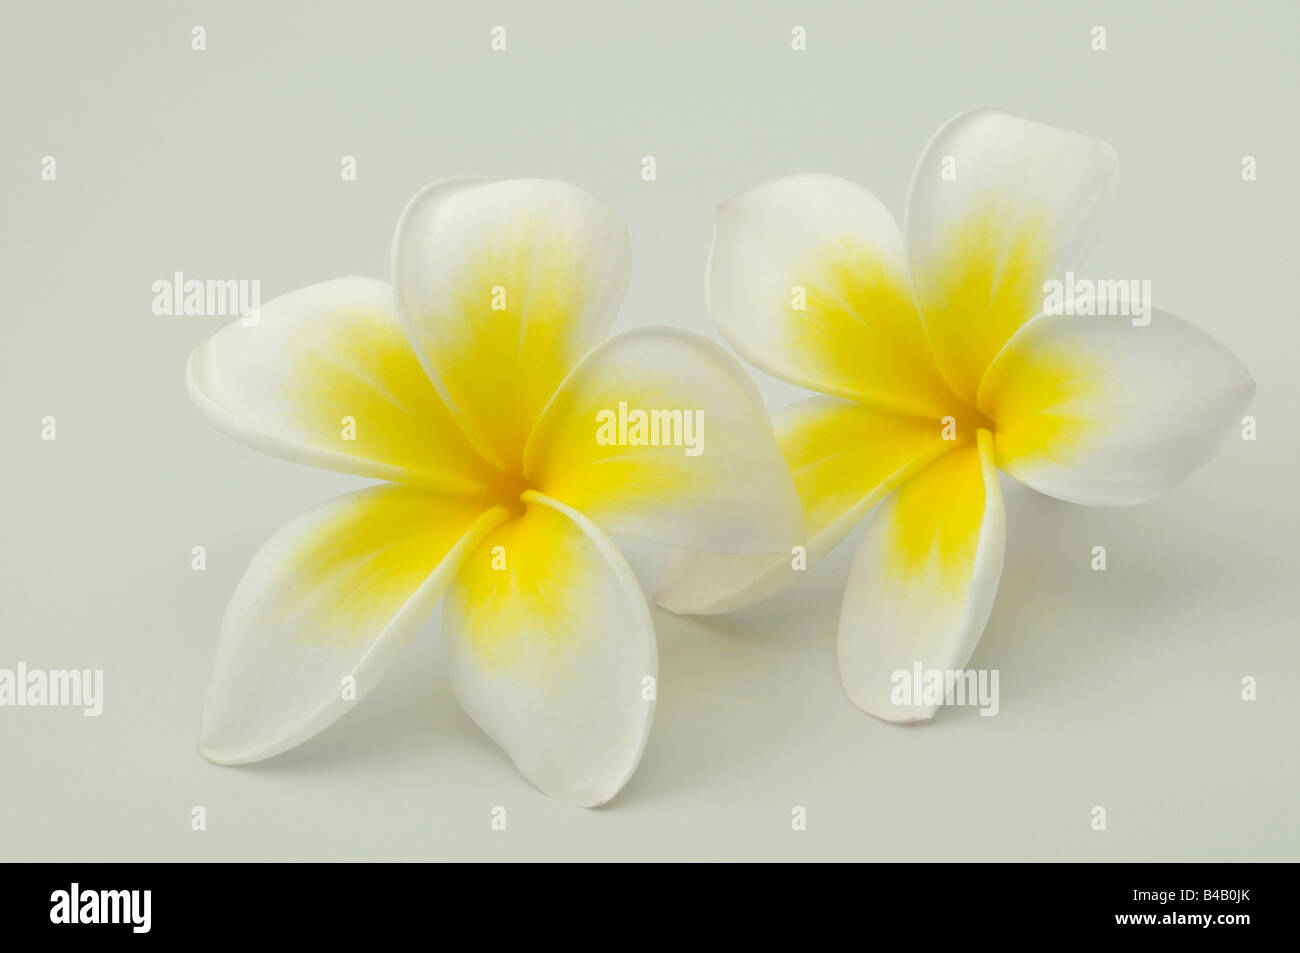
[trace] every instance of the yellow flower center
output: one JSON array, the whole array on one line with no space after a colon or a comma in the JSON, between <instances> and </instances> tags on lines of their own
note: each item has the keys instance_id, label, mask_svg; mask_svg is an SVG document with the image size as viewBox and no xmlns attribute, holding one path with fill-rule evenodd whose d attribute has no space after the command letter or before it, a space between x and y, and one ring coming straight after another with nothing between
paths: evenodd
<instances>
[{"instance_id":1,"label":"yellow flower center","mask_svg":"<svg viewBox=\"0 0 1300 953\"><path fill-rule=\"evenodd\" d=\"M537 488L522 475L510 472L498 471L494 481L489 489L489 493L498 504L510 510L514 517L522 516L527 506L522 499L524 493Z\"/></svg>"}]
</instances>

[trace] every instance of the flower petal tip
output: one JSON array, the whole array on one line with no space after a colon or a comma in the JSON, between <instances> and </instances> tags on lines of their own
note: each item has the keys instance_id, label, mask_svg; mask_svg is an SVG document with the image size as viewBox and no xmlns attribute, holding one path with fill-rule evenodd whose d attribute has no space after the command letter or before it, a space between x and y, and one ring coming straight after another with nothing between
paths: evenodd
<instances>
[{"instance_id":1,"label":"flower petal tip","mask_svg":"<svg viewBox=\"0 0 1300 953\"><path fill-rule=\"evenodd\" d=\"M222 724L219 718L205 713L200 726L197 750L201 757L211 764L224 767L244 765L266 760L294 747L310 735L301 738L293 737L269 744L263 739L248 736L236 725Z\"/></svg>"},{"instance_id":2,"label":"flower petal tip","mask_svg":"<svg viewBox=\"0 0 1300 953\"><path fill-rule=\"evenodd\" d=\"M895 706L891 704L883 706L872 700L857 697L847 684L841 678L841 685L850 702L856 707L876 719L891 725L907 726L927 723L933 719L938 710L938 706Z\"/></svg>"},{"instance_id":3,"label":"flower petal tip","mask_svg":"<svg viewBox=\"0 0 1300 953\"><path fill-rule=\"evenodd\" d=\"M652 602L655 606L675 615L683 615L692 613L690 608L682 605L674 598L674 594L669 590L660 590L652 596Z\"/></svg>"},{"instance_id":4,"label":"flower petal tip","mask_svg":"<svg viewBox=\"0 0 1300 953\"><path fill-rule=\"evenodd\" d=\"M710 607L709 603L701 599L699 590L692 592L691 580L697 576L691 569L696 560L688 551L676 551L667 558L661 570L657 590L651 598L652 604L674 615L682 616L706 614L716 614L717 610Z\"/></svg>"},{"instance_id":5,"label":"flower petal tip","mask_svg":"<svg viewBox=\"0 0 1300 953\"><path fill-rule=\"evenodd\" d=\"M241 759L233 757L208 741L201 735L196 749L203 759L214 765L227 766L243 763Z\"/></svg>"},{"instance_id":6,"label":"flower petal tip","mask_svg":"<svg viewBox=\"0 0 1300 953\"><path fill-rule=\"evenodd\" d=\"M197 745L197 752L209 763L220 766L234 766L263 760L275 751L266 752L255 747L250 748L246 743L241 745L237 739L223 738L206 714L201 725Z\"/></svg>"},{"instance_id":7,"label":"flower petal tip","mask_svg":"<svg viewBox=\"0 0 1300 953\"><path fill-rule=\"evenodd\" d=\"M733 605L726 601L719 601L716 597L707 599L701 598L698 592L693 597L688 586L665 583L663 588L653 596L652 602L655 606L674 615L683 617L709 615L719 615L744 607L745 603Z\"/></svg>"}]
</instances>

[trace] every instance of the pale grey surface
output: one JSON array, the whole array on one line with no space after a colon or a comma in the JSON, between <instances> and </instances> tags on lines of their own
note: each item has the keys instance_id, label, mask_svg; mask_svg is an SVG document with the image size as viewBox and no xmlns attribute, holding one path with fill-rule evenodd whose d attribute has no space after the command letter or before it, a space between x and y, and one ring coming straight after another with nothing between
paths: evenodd
<instances>
[{"instance_id":1,"label":"pale grey surface","mask_svg":"<svg viewBox=\"0 0 1300 953\"><path fill-rule=\"evenodd\" d=\"M1297 243L1296 10L1294 3L938 4L490 4L154 3L7 3L0 38L4 326L0 386L4 492L0 664L106 669L106 712L96 721L62 709L0 709L0 855L10 858L1298 858L1297 635ZM211 767L194 750L199 714L224 602L257 546L292 515L359 482L255 455L207 427L185 397L185 357L221 320L153 317L151 282L172 275L262 278L264 297L345 273L387 277L390 235L407 197L427 181L459 173L562 177L606 199L631 226L636 270L617 328L657 322L710 333L701 285L716 202L789 171L827 171L867 184L899 216L913 163L930 135L953 114L985 104L1109 139L1121 155L1121 199L1087 273L1153 279L1157 303L1207 329L1240 356L1258 380L1258 442L1233 441L1182 489L1139 509L1093 510L1054 502L1005 481L1009 533L1002 591L972 666L1001 669L1001 715L954 709L921 728L890 727L853 708L839 688L832 644L853 537L798 587L734 616L689 621L656 610L662 671L658 718L638 774L611 806L594 812L558 805L533 790L457 707L440 666L436 618L360 709L307 744L267 764L238 769ZM629 557L652 592L661 555L639 547ZM755 373L773 409L800 392ZM808 27L809 51L789 51L791 25ZM1107 26L1110 51L1089 50L1091 25ZM1259 701L1238 700L1242 675L1259 678ZM1240 181L1241 155L1258 156L1259 181ZM190 546L208 546L208 572L190 571ZM508 52L489 52L492 25L508 27ZM340 181L341 155L358 157L359 181ZM1090 547L1108 548L1109 572L1089 570ZM1089 831L1092 805L1108 808L1109 831ZM508 807L508 832L488 830L493 805ZM658 182L639 180L642 155L658 157ZM39 440L39 420L57 416L58 442ZM190 51L191 25L207 27L208 51ZM808 808L809 830L790 831L791 806ZM58 181L39 181L44 154L57 156ZM189 830L194 804L207 807L209 830Z\"/></svg>"}]
</instances>

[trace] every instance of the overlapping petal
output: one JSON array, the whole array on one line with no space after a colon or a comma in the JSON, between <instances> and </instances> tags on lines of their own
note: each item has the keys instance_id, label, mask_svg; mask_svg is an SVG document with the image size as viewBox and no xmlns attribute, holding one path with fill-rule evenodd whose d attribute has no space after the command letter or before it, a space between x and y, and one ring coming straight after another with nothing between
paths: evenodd
<instances>
[{"instance_id":1,"label":"overlapping petal","mask_svg":"<svg viewBox=\"0 0 1300 953\"><path fill-rule=\"evenodd\" d=\"M693 549L727 552L786 552L804 539L798 499L776 443L771 424L755 386L735 360L703 336L667 328L637 328L609 339L589 354L560 388L528 442L524 475L540 491L582 512L609 533Z\"/></svg>"},{"instance_id":2,"label":"overlapping petal","mask_svg":"<svg viewBox=\"0 0 1300 953\"><path fill-rule=\"evenodd\" d=\"M1015 334L990 368L980 388L979 406L997 421L995 445L998 466L1017 479L1049 495L1072 502L1096 505L1141 503L1181 482L1214 455L1254 397L1254 381L1237 358L1208 334L1170 314L1153 309L1149 324L1136 324L1127 317L1040 315Z\"/></svg>"},{"instance_id":3,"label":"overlapping petal","mask_svg":"<svg viewBox=\"0 0 1300 953\"><path fill-rule=\"evenodd\" d=\"M519 473L527 435L557 387L579 359L606 335L630 276L630 242L626 228L614 213L579 188L553 181L456 179L432 184L412 198L399 224L393 248L394 285L401 312L418 354L453 407L463 415L476 446L504 471Z\"/></svg>"},{"instance_id":4,"label":"overlapping petal","mask_svg":"<svg viewBox=\"0 0 1300 953\"><path fill-rule=\"evenodd\" d=\"M788 549L774 555L757 554L729 555L682 551L672 554L665 566L656 603L672 612L702 614L727 612L752 604L793 581L830 551L886 494L953 444L944 440L941 420L906 416L831 397L813 397L786 408L772 417L777 439L800 498L807 537L806 553L801 561Z\"/></svg>"},{"instance_id":5,"label":"overlapping petal","mask_svg":"<svg viewBox=\"0 0 1300 953\"><path fill-rule=\"evenodd\" d=\"M476 492L491 482L493 471L474 450L417 360L397 316L390 288L383 282L351 276L321 283L275 298L261 307L256 323L233 322L197 347L191 356L186 374L191 397L206 418L226 434L262 452L329 469L457 492Z\"/></svg>"},{"instance_id":6,"label":"overlapping petal","mask_svg":"<svg viewBox=\"0 0 1300 953\"><path fill-rule=\"evenodd\" d=\"M444 593L459 564L488 530L509 518L509 512L476 498L446 496L388 484L343 496L306 513L276 533L255 556L236 589L223 620L216 661L203 714L200 749L206 758L217 763L241 763L269 757L304 741L346 712L350 706L345 679L352 679L356 699L370 690Z\"/></svg>"},{"instance_id":7,"label":"overlapping petal","mask_svg":"<svg viewBox=\"0 0 1300 953\"><path fill-rule=\"evenodd\" d=\"M952 389L964 400L974 401L983 372L1015 331L1043 309L1044 281L1078 267L1098 237L1113 198L1118 166L1116 154L1107 142L989 110L961 115L944 126L927 146L915 170L907 202L905 229L910 273L938 364Z\"/></svg>"},{"instance_id":8,"label":"overlapping petal","mask_svg":"<svg viewBox=\"0 0 1300 953\"><path fill-rule=\"evenodd\" d=\"M955 670L964 668L982 634L993 604L1002 569L1005 534L1004 510L993 459L992 437L987 431L979 431L976 440L948 452L903 484L872 516L849 573L839 626L838 649L840 674L845 691L857 706L888 721L914 721L934 716L935 704L897 704L893 672L913 672L917 662L926 670Z\"/></svg>"},{"instance_id":9,"label":"overlapping petal","mask_svg":"<svg viewBox=\"0 0 1300 953\"><path fill-rule=\"evenodd\" d=\"M609 800L629 779L641 756L653 717L657 660L652 620L634 575L612 542L582 514L530 490L525 513L491 533L469 558L445 600L443 616L444 647L454 691L473 720L508 753L522 774L548 795L576 805L594 806Z\"/></svg>"},{"instance_id":10,"label":"overlapping petal","mask_svg":"<svg viewBox=\"0 0 1300 953\"><path fill-rule=\"evenodd\" d=\"M764 184L727 202L719 207L708 271L709 308L716 324L741 355L768 373L809 389L921 414L946 413L947 390L933 360L906 271L902 237L894 219L874 195L855 184L828 175L795 175Z\"/></svg>"}]
</instances>

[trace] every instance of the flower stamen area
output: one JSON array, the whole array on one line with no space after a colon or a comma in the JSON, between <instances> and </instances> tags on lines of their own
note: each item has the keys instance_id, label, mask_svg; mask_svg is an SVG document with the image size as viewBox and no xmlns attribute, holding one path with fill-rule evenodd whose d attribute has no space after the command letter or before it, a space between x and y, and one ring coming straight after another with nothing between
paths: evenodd
<instances>
[{"instance_id":1,"label":"flower stamen area","mask_svg":"<svg viewBox=\"0 0 1300 953\"><path fill-rule=\"evenodd\" d=\"M983 429L996 434L996 421L981 411L974 405L962 400L954 395L950 411L940 419L941 433L942 439L963 441L974 438L978 430Z\"/></svg>"},{"instance_id":2,"label":"flower stamen area","mask_svg":"<svg viewBox=\"0 0 1300 953\"><path fill-rule=\"evenodd\" d=\"M499 471L490 490L492 497L502 506L510 510L513 517L518 517L523 515L526 509L526 503L522 498L525 493L537 489L532 483L520 474Z\"/></svg>"}]
</instances>

